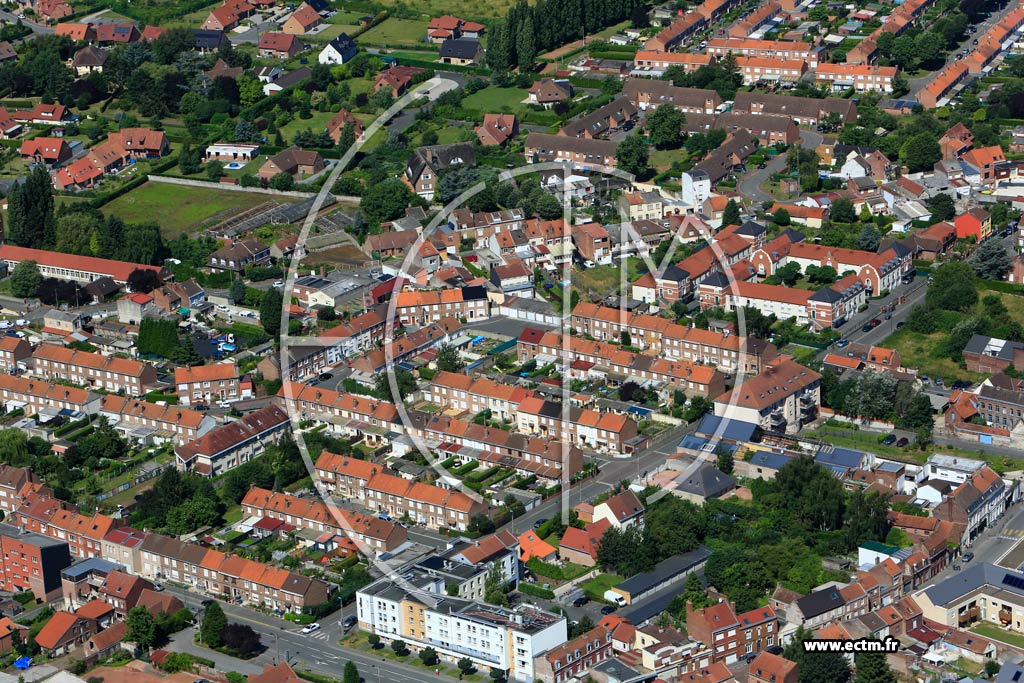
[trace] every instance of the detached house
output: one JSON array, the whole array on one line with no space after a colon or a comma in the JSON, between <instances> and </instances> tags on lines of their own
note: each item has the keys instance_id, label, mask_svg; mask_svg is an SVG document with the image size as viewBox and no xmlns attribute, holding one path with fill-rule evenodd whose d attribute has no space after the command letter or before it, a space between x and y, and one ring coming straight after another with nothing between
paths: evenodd
<instances>
[{"instance_id":1,"label":"detached house","mask_svg":"<svg viewBox=\"0 0 1024 683\"><path fill-rule=\"evenodd\" d=\"M408 160L405 172L401 178L406 185L424 199L432 200L434 196L439 172L452 167L459 166L471 167L476 165L475 153L471 144L465 143L454 143L450 144L420 147L411 154Z\"/></svg>"},{"instance_id":2,"label":"detached house","mask_svg":"<svg viewBox=\"0 0 1024 683\"><path fill-rule=\"evenodd\" d=\"M63 138L37 137L30 140L25 140L21 143L20 150L21 158L44 164L48 166L55 166L70 160L72 153L70 147Z\"/></svg>"},{"instance_id":3,"label":"detached house","mask_svg":"<svg viewBox=\"0 0 1024 683\"><path fill-rule=\"evenodd\" d=\"M319 12L307 3L303 2L296 10L282 25L282 31L288 34L305 34L320 25L322 18Z\"/></svg>"},{"instance_id":4,"label":"detached house","mask_svg":"<svg viewBox=\"0 0 1024 683\"><path fill-rule=\"evenodd\" d=\"M549 108L558 102L566 100L572 97L574 93L572 85L566 80L557 80L549 78L543 78L533 84L529 90L529 101L533 104L539 104L547 108Z\"/></svg>"},{"instance_id":5,"label":"detached house","mask_svg":"<svg viewBox=\"0 0 1024 683\"><path fill-rule=\"evenodd\" d=\"M263 266L270 263L270 248L252 237L236 241L215 251L210 257L210 269L230 272L242 273L248 265Z\"/></svg>"},{"instance_id":6,"label":"detached house","mask_svg":"<svg viewBox=\"0 0 1024 683\"><path fill-rule=\"evenodd\" d=\"M286 173L294 177L306 177L322 171L325 167L324 159L319 152L304 150L297 147L290 147L269 158L260 168L258 172L258 177L268 181L280 173Z\"/></svg>"},{"instance_id":7,"label":"detached house","mask_svg":"<svg viewBox=\"0 0 1024 683\"><path fill-rule=\"evenodd\" d=\"M291 34L278 32L267 32L261 36L258 44L259 56L263 58L271 58L288 59L301 51L301 44L297 37Z\"/></svg>"},{"instance_id":8,"label":"detached house","mask_svg":"<svg viewBox=\"0 0 1024 683\"><path fill-rule=\"evenodd\" d=\"M518 134L519 130L517 118L514 114L485 114L482 125L475 129L476 133L481 144L485 146L498 146L503 145Z\"/></svg>"},{"instance_id":9,"label":"detached house","mask_svg":"<svg viewBox=\"0 0 1024 683\"><path fill-rule=\"evenodd\" d=\"M383 70L378 74L374 82L374 93L383 88L389 89L395 98L399 97L411 88L416 77L426 72L424 68L408 66L393 66Z\"/></svg>"},{"instance_id":10,"label":"detached house","mask_svg":"<svg viewBox=\"0 0 1024 683\"><path fill-rule=\"evenodd\" d=\"M252 16L255 12L255 8L245 0L227 0L222 6L211 11L201 28L206 30L229 31L237 27L242 20Z\"/></svg>"},{"instance_id":11,"label":"detached house","mask_svg":"<svg viewBox=\"0 0 1024 683\"><path fill-rule=\"evenodd\" d=\"M318 55L318 62L322 64L334 64L338 65L343 64L349 60L357 54L357 47L353 39L346 34L342 33L328 43Z\"/></svg>"},{"instance_id":12,"label":"detached house","mask_svg":"<svg viewBox=\"0 0 1024 683\"><path fill-rule=\"evenodd\" d=\"M483 60L483 49L478 41L467 39L447 39L441 45L439 53L441 62L445 64L452 64L466 66L478 64Z\"/></svg>"}]
</instances>

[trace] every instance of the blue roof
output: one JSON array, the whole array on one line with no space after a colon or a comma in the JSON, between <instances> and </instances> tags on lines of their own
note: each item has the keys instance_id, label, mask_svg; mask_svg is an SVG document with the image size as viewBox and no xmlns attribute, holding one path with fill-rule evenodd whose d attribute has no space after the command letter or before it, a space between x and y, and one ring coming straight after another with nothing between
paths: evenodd
<instances>
[{"instance_id":1,"label":"blue roof","mask_svg":"<svg viewBox=\"0 0 1024 683\"><path fill-rule=\"evenodd\" d=\"M815 461L823 465L837 465L849 469L859 468L863 462L864 452L840 447L833 447L830 453L820 449L815 456Z\"/></svg>"},{"instance_id":2,"label":"blue roof","mask_svg":"<svg viewBox=\"0 0 1024 683\"><path fill-rule=\"evenodd\" d=\"M779 469L792 460L793 456L767 451L756 451L749 461L751 465L759 467L764 467L772 469Z\"/></svg>"},{"instance_id":3,"label":"blue roof","mask_svg":"<svg viewBox=\"0 0 1024 683\"><path fill-rule=\"evenodd\" d=\"M723 438L739 442L746 442L752 439L758 428L758 424L732 419L728 419L708 413L700 421L695 433L715 438Z\"/></svg>"},{"instance_id":4,"label":"blue roof","mask_svg":"<svg viewBox=\"0 0 1024 683\"><path fill-rule=\"evenodd\" d=\"M99 557L93 557L78 562L62 570L62 574L72 578L82 576L95 571L102 571L107 572L115 570L125 570L124 566L118 563Z\"/></svg>"},{"instance_id":5,"label":"blue roof","mask_svg":"<svg viewBox=\"0 0 1024 683\"><path fill-rule=\"evenodd\" d=\"M626 412L640 416L646 416L652 414L650 409L638 406L631 406Z\"/></svg>"},{"instance_id":6,"label":"blue roof","mask_svg":"<svg viewBox=\"0 0 1024 683\"><path fill-rule=\"evenodd\" d=\"M679 444L679 447L685 449L699 451L703 449L703 447L710 443L708 439L691 434L687 434Z\"/></svg>"},{"instance_id":7,"label":"blue roof","mask_svg":"<svg viewBox=\"0 0 1024 683\"><path fill-rule=\"evenodd\" d=\"M880 462L875 469L882 471L889 472L897 472L904 468L902 464L893 462Z\"/></svg>"}]
</instances>

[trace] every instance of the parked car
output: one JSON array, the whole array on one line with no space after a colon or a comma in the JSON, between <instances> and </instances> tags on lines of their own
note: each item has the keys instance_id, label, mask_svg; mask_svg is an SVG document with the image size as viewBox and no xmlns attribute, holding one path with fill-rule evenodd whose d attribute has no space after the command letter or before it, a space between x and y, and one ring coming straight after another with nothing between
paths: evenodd
<instances>
[{"instance_id":1,"label":"parked car","mask_svg":"<svg viewBox=\"0 0 1024 683\"><path fill-rule=\"evenodd\" d=\"M581 607L589 603L590 599L586 596L582 596L575 599L572 604L575 607Z\"/></svg>"},{"instance_id":2,"label":"parked car","mask_svg":"<svg viewBox=\"0 0 1024 683\"><path fill-rule=\"evenodd\" d=\"M884 445L892 445L897 442L897 437L893 434L889 434L880 442Z\"/></svg>"},{"instance_id":3,"label":"parked car","mask_svg":"<svg viewBox=\"0 0 1024 683\"><path fill-rule=\"evenodd\" d=\"M844 348L849 345L850 341L845 338L841 338L834 343L837 348Z\"/></svg>"},{"instance_id":4,"label":"parked car","mask_svg":"<svg viewBox=\"0 0 1024 683\"><path fill-rule=\"evenodd\" d=\"M333 374L329 372L324 372L319 375L318 378L321 382L327 381L333 378Z\"/></svg>"},{"instance_id":5,"label":"parked car","mask_svg":"<svg viewBox=\"0 0 1024 683\"><path fill-rule=\"evenodd\" d=\"M897 441L896 446L902 448L902 447L906 447L909 443L909 439L906 437L902 437Z\"/></svg>"},{"instance_id":6,"label":"parked car","mask_svg":"<svg viewBox=\"0 0 1024 683\"><path fill-rule=\"evenodd\" d=\"M544 524L549 520L546 518L540 518L535 522L533 526L534 530L537 530Z\"/></svg>"},{"instance_id":7,"label":"parked car","mask_svg":"<svg viewBox=\"0 0 1024 683\"><path fill-rule=\"evenodd\" d=\"M600 613L603 615L609 615L615 612L617 608L613 605L606 605L601 608Z\"/></svg>"},{"instance_id":8,"label":"parked car","mask_svg":"<svg viewBox=\"0 0 1024 683\"><path fill-rule=\"evenodd\" d=\"M355 615L351 615L346 617L342 623L343 628L347 631L354 627L357 623L357 618Z\"/></svg>"},{"instance_id":9,"label":"parked car","mask_svg":"<svg viewBox=\"0 0 1024 683\"><path fill-rule=\"evenodd\" d=\"M319 623L314 622L314 623L309 624L302 629L302 634L310 634L320 629L321 628Z\"/></svg>"},{"instance_id":10,"label":"parked car","mask_svg":"<svg viewBox=\"0 0 1024 683\"><path fill-rule=\"evenodd\" d=\"M944 386L944 381L942 377L936 377L934 381L935 385L938 386Z\"/></svg>"},{"instance_id":11,"label":"parked car","mask_svg":"<svg viewBox=\"0 0 1024 683\"><path fill-rule=\"evenodd\" d=\"M930 381L929 377L924 375L920 375L919 378L923 385L927 386L930 385Z\"/></svg>"},{"instance_id":12,"label":"parked car","mask_svg":"<svg viewBox=\"0 0 1024 683\"><path fill-rule=\"evenodd\" d=\"M967 563L971 562L974 558L974 553L972 552L966 552L962 557L962 561L966 563Z\"/></svg>"}]
</instances>

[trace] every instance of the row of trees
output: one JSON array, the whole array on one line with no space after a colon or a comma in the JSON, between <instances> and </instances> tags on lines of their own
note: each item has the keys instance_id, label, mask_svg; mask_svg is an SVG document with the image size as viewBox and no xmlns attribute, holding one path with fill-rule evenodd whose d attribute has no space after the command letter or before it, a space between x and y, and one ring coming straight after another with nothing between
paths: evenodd
<instances>
[{"instance_id":1,"label":"row of trees","mask_svg":"<svg viewBox=\"0 0 1024 683\"><path fill-rule=\"evenodd\" d=\"M504 19L491 24L488 33L487 63L494 71L505 72L517 68L532 71L538 54L555 48L630 18L635 9L643 4L637 0L618 1L614 0L541 0L532 6L521 0L509 9Z\"/></svg>"}]
</instances>

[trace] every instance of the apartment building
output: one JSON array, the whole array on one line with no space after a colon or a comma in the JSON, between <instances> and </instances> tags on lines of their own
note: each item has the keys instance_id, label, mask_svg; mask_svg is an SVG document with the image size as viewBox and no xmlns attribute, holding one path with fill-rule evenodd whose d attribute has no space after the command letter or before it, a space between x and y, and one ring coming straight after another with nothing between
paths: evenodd
<instances>
[{"instance_id":1,"label":"apartment building","mask_svg":"<svg viewBox=\"0 0 1024 683\"><path fill-rule=\"evenodd\" d=\"M815 82L820 87L824 87L836 91L844 91L851 88L858 92L878 91L885 93L892 93L894 89L893 82L897 75L898 71L896 67L887 67L872 65L840 64L821 64L815 68Z\"/></svg>"},{"instance_id":2,"label":"apartment building","mask_svg":"<svg viewBox=\"0 0 1024 683\"><path fill-rule=\"evenodd\" d=\"M137 396L144 394L156 381L156 369L150 364L125 358L94 353L57 345L42 343L35 348L32 355L33 373L43 379L59 379L90 388L101 389L109 392Z\"/></svg>"},{"instance_id":3,"label":"apartment building","mask_svg":"<svg viewBox=\"0 0 1024 683\"><path fill-rule=\"evenodd\" d=\"M437 290L416 290L399 292L394 296L395 316L401 325L415 325L422 326L448 318L463 319L470 321L487 320L490 316L490 306L485 287L479 286L467 286L465 287Z\"/></svg>"},{"instance_id":4,"label":"apartment building","mask_svg":"<svg viewBox=\"0 0 1024 683\"><path fill-rule=\"evenodd\" d=\"M61 597L61 571L70 565L72 561L67 542L27 531L8 524L0 524L0 551L3 555L4 561L0 563L0 589L12 592L30 591L39 599L49 601Z\"/></svg>"},{"instance_id":5,"label":"apartment building","mask_svg":"<svg viewBox=\"0 0 1024 683\"><path fill-rule=\"evenodd\" d=\"M597 627L563 644L548 651L536 658L534 667L537 680L546 683L564 683L586 675L595 666L613 656L612 631L602 626Z\"/></svg>"},{"instance_id":6,"label":"apartment building","mask_svg":"<svg viewBox=\"0 0 1024 683\"><path fill-rule=\"evenodd\" d=\"M325 603L330 595L330 586L321 580L265 565L261 563L182 542L176 539L158 534L150 534L139 546L141 575L146 578L172 581L210 594L259 606L271 610L300 613L304 607L312 607Z\"/></svg>"},{"instance_id":7,"label":"apartment building","mask_svg":"<svg viewBox=\"0 0 1024 683\"><path fill-rule=\"evenodd\" d=\"M634 57L634 68L630 75L642 77L660 77L668 68L679 67L685 73L690 73L697 70L701 67L716 63L716 58L710 54L681 52L668 52L646 49L642 49L637 51Z\"/></svg>"},{"instance_id":8,"label":"apartment building","mask_svg":"<svg viewBox=\"0 0 1024 683\"><path fill-rule=\"evenodd\" d=\"M426 578L411 586L383 578L358 591L355 599L360 630L377 635L386 642L400 640L415 651L431 646L444 661L455 662L466 656L479 670L504 670L509 680L531 683L537 678L534 662L537 656L561 645L567 641L567 626L565 617L526 606L509 609L447 596L443 580Z\"/></svg>"},{"instance_id":9,"label":"apartment building","mask_svg":"<svg viewBox=\"0 0 1024 683\"><path fill-rule=\"evenodd\" d=\"M731 53L736 56L751 57L785 61L805 61L810 69L815 69L818 65L818 61L821 50L803 42L770 40L731 37L729 38L713 38L707 41L706 54L718 58L722 58Z\"/></svg>"},{"instance_id":10,"label":"apartment building","mask_svg":"<svg viewBox=\"0 0 1024 683\"><path fill-rule=\"evenodd\" d=\"M641 111L654 109L663 104L670 104L687 114L716 114L723 104L721 96L715 90L705 89L678 87L667 81L642 78L628 78L623 85L622 95Z\"/></svg>"},{"instance_id":11,"label":"apartment building","mask_svg":"<svg viewBox=\"0 0 1024 683\"><path fill-rule=\"evenodd\" d=\"M639 432L636 422L624 415L578 407L530 396L521 402L516 417L516 427L520 432L547 438L552 438L588 449L619 454L632 452L637 448Z\"/></svg>"},{"instance_id":12,"label":"apartment building","mask_svg":"<svg viewBox=\"0 0 1024 683\"><path fill-rule=\"evenodd\" d=\"M278 395L283 397L289 413L299 415L302 420L308 419L330 425L335 431L365 438L368 444L375 445L382 443L384 432L404 433L404 429L396 407L392 403L350 393L334 391L322 387L292 382L284 384Z\"/></svg>"},{"instance_id":13,"label":"apartment building","mask_svg":"<svg viewBox=\"0 0 1024 683\"><path fill-rule=\"evenodd\" d=\"M562 336L554 332L545 332L538 339L521 336L517 346L519 358L524 362L532 358L537 358L544 361L551 359L564 366L563 374L579 379L599 378L614 381L616 375L639 384L651 381L666 384L684 391L688 396L697 395L708 397L718 396L725 389L724 376L712 366L694 362L675 360L625 350L618 345L575 337Z\"/></svg>"},{"instance_id":14,"label":"apartment building","mask_svg":"<svg viewBox=\"0 0 1024 683\"><path fill-rule=\"evenodd\" d=\"M521 476L535 476L542 482L556 483L563 478L570 478L581 472L583 465L583 452L577 447L564 441L509 431L443 415L414 410L409 412L408 433L429 443L442 458L455 457L461 462L477 461L482 464L499 465L513 469Z\"/></svg>"},{"instance_id":15,"label":"apartment building","mask_svg":"<svg viewBox=\"0 0 1024 683\"><path fill-rule=\"evenodd\" d=\"M520 402L533 394L529 390L500 383L485 377L473 377L453 372L439 371L425 390L425 397L429 402L474 414L489 410L493 418L507 422L514 420Z\"/></svg>"},{"instance_id":16,"label":"apartment building","mask_svg":"<svg viewBox=\"0 0 1024 683\"><path fill-rule=\"evenodd\" d=\"M355 497L361 505L374 512L384 512L395 518L407 518L435 529L445 527L465 531L473 515L486 513L486 505L462 493L419 482L409 480L387 473L382 466L369 462L357 461L324 451L315 464L315 480L332 493Z\"/></svg>"},{"instance_id":17,"label":"apartment building","mask_svg":"<svg viewBox=\"0 0 1024 683\"><path fill-rule=\"evenodd\" d=\"M290 431L291 424L288 415L277 405L271 404L214 428L193 441L175 446L175 465L180 471L191 472L207 477L215 477L243 464L265 453L267 446L277 442Z\"/></svg>"},{"instance_id":18,"label":"apartment building","mask_svg":"<svg viewBox=\"0 0 1024 683\"><path fill-rule=\"evenodd\" d=\"M67 543L70 554L78 558L102 557L102 538L112 530L120 526L120 522L111 517L97 513L90 515L80 514L75 507L58 499L45 495L30 495L25 498L20 506L10 516L11 523L27 530Z\"/></svg>"},{"instance_id":19,"label":"apartment building","mask_svg":"<svg viewBox=\"0 0 1024 683\"><path fill-rule=\"evenodd\" d=\"M12 512L18 508L25 497L32 493L38 493L42 491L50 492L43 484L41 478L28 467L16 467L9 465L0 465L0 508L5 514Z\"/></svg>"},{"instance_id":20,"label":"apartment building","mask_svg":"<svg viewBox=\"0 0 1024 683\"><path fill-rule=\"evenodd\" d=\"M686 626L687 634L713 651L712 661L732 664L741 659L760 652L781 642L778 637L778 620L774 610L769 606L757 608L738 615L733 602L723 601L702 609L694 609L692 603L686 605Z\"/></svg>"},{"instance_id":21,"label":"apartment building","mask_svg":"<svg viewBox=\"0 0 1024 683\"><path fill-rule=\"evenodd\" d=\"M216 420L205 413L173 405L161 405L147 401L114 395L105 395L100 400L99 413L116 429L121 432L128 438L144 441L171 442L180 445L193 441L215 428L217 424Z\"/></svg>"},{"instance_id":22,"label":"apartment building","mask_svg":"<svg viewBox=\"0 0 1024 683\"><path fill-rule=\"evenodd\" d=\"M792 117L799 125L816 126L822 120L831 114L836 114L842 122L855 122L857 117L856 103L851 100L828 97L821 99L813 99L771 94L763 92L737 92L732 111L739 113L784 115Z\"/></svg>"},{"instance_id":23,"label":"apartment building","mask_svg":"<svg viewBox=\"0 0 1024 683\"><path fill-rule=\"evenodd\" d=\"M651 51L668 53L692 36L707 27L708 19L699 12L690 11L681 18L673 22L653 37L647 40L644 46L646 50Z\"/></svg>"},{"instance_id":24,"label":"apartment building","mask_svg":"<svg viewBox=\"0 0 1024 683\"><path fill-rule=\"evenodd\" d=\"M732 390L715 399L714 414L719 417L726 417L756 424L766 431L779 432L795 432L804 424L814 418L820 405L820 375L787 357L780 357L768 364L760 374L747 379Z\"/></svg>"},{"instance_id":25,"label":"apartment building","mask_svg":"<svg viewBox=\"0 0 1024 683\"><path fill-rule=\"evenodd\" d=\"M233 401L241 398L240 385L240 378L237 365L233 359L229 361L207 365L175 367L174 374L179 404L184 406L209 405L217 401Z\"/></svg>"},{"instance_id":26,"label":"apartment building","mask_svg":"<svg viewBox=\"0 0 1024 683\"><path fill-rule=\"evenodd\" d=\"M0 374L0 396L5 412L21 409L27 415L44 414L54 416L62 411L70 411L74 414L83 415L96 414L100 408L100 397L83 389L44 382L6 374Z\"/></svg>"},{"instance_id":27,"label":"apartment building","mask_svg":"<svg viewBox=\"0 0 1024 683\"><path fill-rule=\"evenodd\" d=\"M240 504L246 517L268 518L280 521L297 528L320 534L328 533L346 536L379 553L393 550L404 543L407 538L406 529L398 524L373 516L335 507L331 508L319 499L302 498L253 486L246 494Z\"/></svg>"},{"instance_id":28,"label":"apartment building","mask_svg":"<svg viewBox=\"0 0 1024 683\"><path fill-rule=\"evenodd\" d=\"M583 224L572 225L572 239L576 250L583 259L591 261L598 265L607 265L612 263L610 233L601 223L592 222Z\"/></svg>"},{"instance_id":29,"label":"apartment building","mask_svg":"<svg viewBox=\"0 0 1024 683\"><path fill-rule=\"evenodd\" d=\"M782 83L797 83L807 72L807 64L801 60L780 60L757 57L736 57L736 63L745 85L755 85L761 83L777 84Z\"/></svg>"},{"instance_id":30,"label":"apartment building","mask_svg":"<svg viewBox=\"0 0 1024 683\"><path fill-rule=\"evenodd\" d=\"M642 314L634 314L582 301L572 310L571 326L581 333L602 341L620 341L623 330L629 334L632 345L658 354L667 359L716 366L724 372L758 373L764 364L777 356L777 349L771 344L752 337L742 337L726 332L719 332L678 325L664 318Z\"/></svg>"},{"instance_id":31,"label":"apartment building","mask_svg":"<svg viewBox=\"0 0 1024 683\"><path fill-rule=\"evenodd\" d=\"M601 172L617 166L616 151L616 143L611 141L582 138L536 133L529 133L526 139L524 155L528 163L560 162L567 163L574 171L592 171Z\"/></svg>"}]
</instances>

